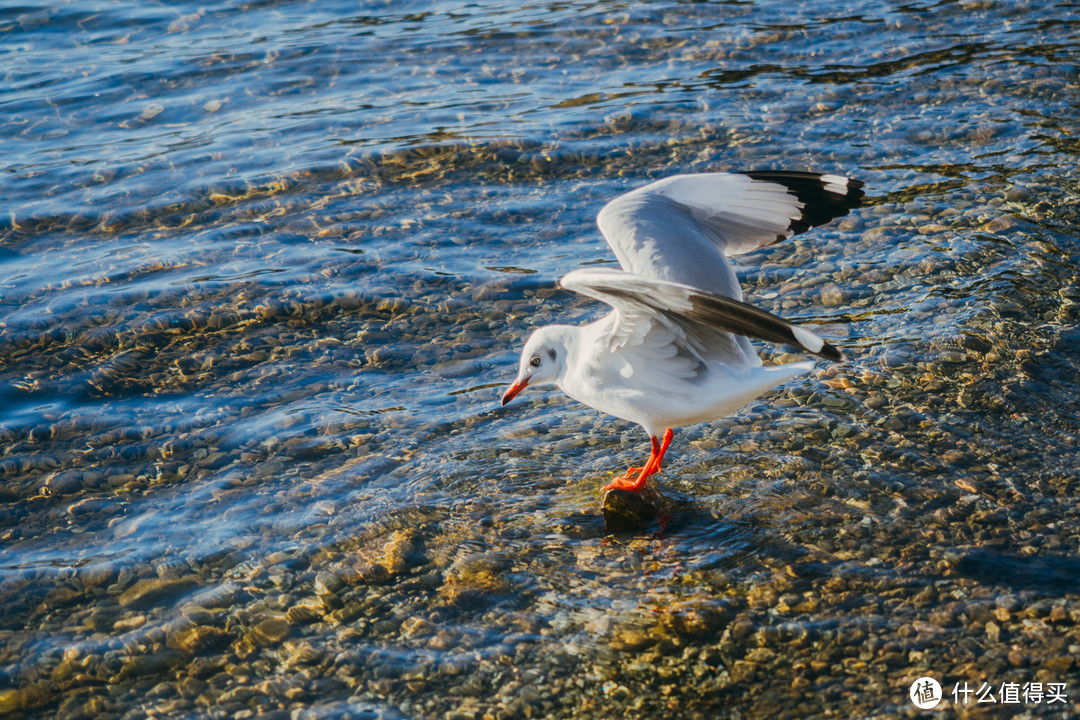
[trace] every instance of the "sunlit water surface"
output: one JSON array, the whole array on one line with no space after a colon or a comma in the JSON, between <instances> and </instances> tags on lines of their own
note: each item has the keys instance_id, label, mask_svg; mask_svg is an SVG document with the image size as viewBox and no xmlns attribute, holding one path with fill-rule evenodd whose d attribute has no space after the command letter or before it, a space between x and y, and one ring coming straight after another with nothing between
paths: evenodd
<instances>
[{"instance_id":1,"label":"sunlit water surface","mask_svg":"<svg viewBox=\"0 0 1080 720\"><path fill-rule=\"evenodd\" d=\"M1080 512L1080 390L1078 152L1080 6L1067 2L460 3L330 3L78 3L0 8L0 714L49 717L621 717L850 717L907 712L910 681L930 673L949 691L958 683L1064 683L1080 699ZM648 450L642 431L536 388L502 410L497 401L531 327L594 318L603 308L557 288L558 276L581 265L613 262L593 219L606 199L651 179L678 172L777 168L846 173L867 182L868 204L843 220L739 260L749 301L818 329L849 356L756 400L730 419L680 431L659 482L675 509L638 533L605 530L598 489ZM1036 715L1068 713L1045 699L1022 706ZM773 362L794 359L785 348L761 348Z\"/></svg>"}]
</instances>

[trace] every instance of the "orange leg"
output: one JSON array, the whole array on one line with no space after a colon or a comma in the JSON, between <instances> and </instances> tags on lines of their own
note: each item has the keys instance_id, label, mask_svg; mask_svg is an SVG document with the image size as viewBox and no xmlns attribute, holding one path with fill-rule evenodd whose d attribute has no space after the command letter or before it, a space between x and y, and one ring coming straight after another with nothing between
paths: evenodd
<instances>
[{"instance_id":1,"label":"orange leg","mask_svg":"<svg viewBox=\"0 0 1080 720\"><path fill-rule=\"evenodd\" d=\"M670 428L665 430L662 445L659 437L654 436L650 438L652 446L650 456L645 465L641 468L633 467L629 468L625 475L613 481L603 488L604 493L614 489L626 490L632 492L641 492L645 490L648 477L653 474L661 471L661 463L673 437L673 432ZM636 478L632 477L635 473L639 473Z\"/></svg>"}]
</instances>

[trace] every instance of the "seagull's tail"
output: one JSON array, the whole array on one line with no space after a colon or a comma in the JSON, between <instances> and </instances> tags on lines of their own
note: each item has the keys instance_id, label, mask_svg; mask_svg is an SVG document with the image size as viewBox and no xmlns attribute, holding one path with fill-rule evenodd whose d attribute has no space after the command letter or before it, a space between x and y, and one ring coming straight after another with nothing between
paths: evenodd
<instances>
[{"instance_id":1,"label":"seagull's tail","mask_svg":"<svg viewBox=\"0 0 1080 720\"><path fill-rule=\"evenodd\" d=\"M762 373L772 381L771 387L778 385L788 380L811 371L815 366L815 362L808 360L774 366L762 366L754 370L757 372Z\"/></svg>"},{"instance_id":2,"label":"seagull's tail","mask_svg":"<svg viewBox=\"0 0 1080 720\"><path fill-rule=\"evenodd\" d=\"M769 390L813 369L816 364L812 361L802 361L776 366L757 366L750 371L749 376L743 378L739 383L725 398L725 410L724 414L728 414L756 398Z\"/></svg>"}]
</instances>

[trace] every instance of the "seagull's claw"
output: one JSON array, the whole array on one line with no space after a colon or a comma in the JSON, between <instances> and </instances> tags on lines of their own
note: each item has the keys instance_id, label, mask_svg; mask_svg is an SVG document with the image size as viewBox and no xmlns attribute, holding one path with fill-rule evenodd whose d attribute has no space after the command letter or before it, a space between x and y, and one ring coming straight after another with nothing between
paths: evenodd
<instances>
[{"instance_id":1,"label":"seagull's claw","mask_svg":"<svg viewBox=\"0 0 1080 720\"><path fill-rule=\"evenodd\" d=\"M601 490L606 493L617 489L636 493L644 491L647 487L648 477L655 473L661 472L661 462L674 434L671 429L666 429L661 443L658 437L651 437L652 449L649 458L644 467L630 467L623 476L614 480Z\"/></svg>"},{"instance_id":2,"label":"seagull's claw","mask_svg":"<svg viewBox=\"0 0 1080 720\"><path fill-rule=\"evenodd\" d=\"M645 490L646 486L646 482L649 474L644 473L645 468L639 467L630 467L624 476L617 478L602 488L602 492L608 492L614 490L622 490L632 492L641 492Z\"/></svg>"},{"instance_id":3,"label":"seagull's claw","mask_svg":"<svg viewBox=\"0 0 1080 720\"><path fill-rule=\"evenodd\" d=\"M618 478L602 488L602 492L606 493L615 490L622 490L632 492L639 492L643 490L645 486L644 483L639 484L632 480L627 481L622 478Z\"/></svg>"}]
</instances>

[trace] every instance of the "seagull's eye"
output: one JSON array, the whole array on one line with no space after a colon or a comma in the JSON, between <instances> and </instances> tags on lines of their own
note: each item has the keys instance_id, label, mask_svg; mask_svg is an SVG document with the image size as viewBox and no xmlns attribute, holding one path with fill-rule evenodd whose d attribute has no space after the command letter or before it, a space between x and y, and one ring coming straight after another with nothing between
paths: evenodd
<instances>
[{"instance_id":1,"label":"seagull's eye","mask_svg":"<svg viewBox=\"0 0 1080 720\"><path fill-rule=\"evenodd\" d=\"M539 367L541 363L541 358L538 356L533 356L530 361L530 365L533 367Z\"/></svg>"}]
</instances>

